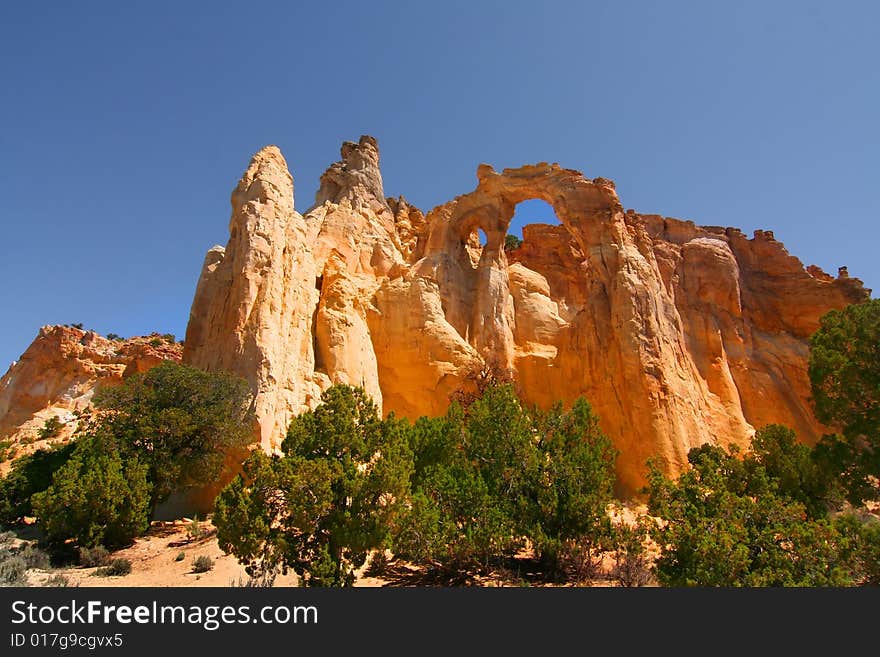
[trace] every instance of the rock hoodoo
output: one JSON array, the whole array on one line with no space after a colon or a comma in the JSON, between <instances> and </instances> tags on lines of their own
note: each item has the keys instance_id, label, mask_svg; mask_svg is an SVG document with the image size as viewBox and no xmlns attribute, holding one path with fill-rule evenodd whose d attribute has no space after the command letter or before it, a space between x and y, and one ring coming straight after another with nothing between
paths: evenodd
<instances>
[{"instance_id":1,"label":"rock hoodoo","mask_svg":"<svg viewBox=\"0 0 880 657\"><path fill-rule=\"evenodd\" d=\"M621 452L619 471L624 487L632 490L641 483L647 457L660 457L671 473L683 468L689 448L706 442L746 444L756 428L773 421L794 427L804 441L814 441L823 430L809 410L808 340L823 312L866 299L870 292L843 270L835 279L814 266L807 269L765 230L750 238L734 228L700 227L691 222L624 210L611 181L544 163L496 172L488 164L478 167L476 189L424 214L402 198L384 198L376 140L367 136L342 146L342 158L323 174L315 205L303 215L294 210L293 180L279 149L270 145L256 154L233 193L229 243L208 251L194 299L184 349L183 361L207 369L228 370L247 378L254 390L264 449L278 448L291 416L317 404L321 391L336 382L364 386L384 411L413 418L444 413L452 393L463 385L468 374L488 363L511 373L526 401L544 406L586 395ZM517 202L541 198L553 207L562 225L526 225L521 247L506 253L504 240ZM478 229L487 236L484 247L477 238Z\"/></svg>"}]
</instances>

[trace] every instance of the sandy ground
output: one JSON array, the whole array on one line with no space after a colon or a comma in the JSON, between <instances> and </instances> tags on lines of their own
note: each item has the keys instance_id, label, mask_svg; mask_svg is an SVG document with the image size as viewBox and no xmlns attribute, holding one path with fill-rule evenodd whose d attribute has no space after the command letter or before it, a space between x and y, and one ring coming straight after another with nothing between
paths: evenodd
<instances>
[{"instance_id":1,"label":"sandy ground","mask_svg":"<svg viewBox=\"0 0 880 657\"><path fill-rule=\"evenodd\" d=\"M112 553L111 558L126 558L132 562L131 574L122 576L104 577L96 576L97 567L89 568L74 566L43 571L33 570L28 573L30 581L35 585L41 585L52 576L61 575L67 578L70 586L94 587L229 587L248 579L244 569L234 556L224 554L219 548L213 528L209 522L200 523L208 535L199 539L192 539L187 531L191 521L183 519L172 523L154 523L146 535L137 539L133 546ZM193 561L203 554L214 560L213 569L204 573L193 573ZM292 575L277 577L276 586L296 586L296 576Z\"/></svg>"},{"instance_id":2,"label":"sandy ground","mask_svg":"<svg viewBox=\"0 0 880 657\"><path fill-rule=\"evenodd\" d=\"M224 554L218 546L215 530L209 521L201 521L200 527L204 534L198 538L191 536L191 519L181 519L171 522L154 522L147 534L137 539L133 545L111 554L111 558L125 558L132 562L131 574L121 576L96 576L97 567L86 568L76 565L48 570L30 570L27 575L32 586L43 586L51 577L62 576L67 579L68 586L84 587L226 587L241 585L249 578L234 556ZM543 586L554 585L543 581L528 553L524 552L511 563L506 572L500 572L463 581L444 581L431 578L424 569L405 562L393 561L380 575L370 570L369 563L358 571L355 586L362 587L406 586L453 586L462 584L481 586ZM204 555L209 557L215 562L210 572L193 573L193 564L196 558ZM297 586L297 576L291 574L276 577L274 587ZM640 509L627 508L614 514L631 523ZM613 582L606 578L599 578L581 585L600 586L614 586ZM609 572L612 564L611 557L606 555L601 570ZM35 536L21 536L31 539Z\"/></svg>"}]
</instances>

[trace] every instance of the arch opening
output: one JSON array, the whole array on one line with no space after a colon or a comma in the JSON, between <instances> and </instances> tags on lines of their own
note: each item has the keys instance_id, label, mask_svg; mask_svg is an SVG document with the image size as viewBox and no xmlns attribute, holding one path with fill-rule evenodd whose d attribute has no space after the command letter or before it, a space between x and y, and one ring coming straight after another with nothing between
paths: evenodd
<instances>
[{"instance_id":1,"label":"arch opening","mask_svg":"<svg viewBox=\"0 0 880 657\"><path fill-rule=\"evenodd\" d=\"M488 237L484 229L476 224L470 231L463 242L463 246L467 254L470 264L473 269L477 268L481 259L484 250L488 242Z\"/></svg>"},{"instance_id":2,"label":"arch opening","mask_svg":"<svg viewBox=\"0 0 880 657\"><path fill-rule=\"evenodd\" d=\"M522 201L516 204L507 232L505 240L505 250L509 252L517 249L525 239L524 227L538 224L554 226L562 226L561 222L552 206L544 200L535 198Z\"/></svg>"}]
</instances>

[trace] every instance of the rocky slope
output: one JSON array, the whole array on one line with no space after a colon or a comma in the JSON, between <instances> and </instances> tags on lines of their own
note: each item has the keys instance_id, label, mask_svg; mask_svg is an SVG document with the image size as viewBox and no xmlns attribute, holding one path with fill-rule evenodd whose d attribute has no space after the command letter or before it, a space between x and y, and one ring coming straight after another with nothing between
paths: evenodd
<instances>
[{"instance_id":1,"label":"rocky slope","mask_svg":"<svg viewBox=\"0 0 880 657\"><path fill-rule=\"evenodd\" d=\"M65 425L59 438L67 436L76 425L76 412L88 406L97 384L114 384L133 373L145 371L165 360L181 361L182 345L167 340L156 334L124 340L111 340L94 332L67 326L43 326L32 344L0 380L0 438L26 445L34 445L39 430L49 417L58 417Z\"/></svg>"},{"instance_id":2,"label":"rocky slope","mask_svg":"<svg viewBox=\"0 0 880 657\"><path fill-rule=\"evenodd\" d=\"M384 197L376 140L366 136L343 145L341 157L322 177L314 206L303 215L294 210L293 180L280 150L270 145L256 154L233 193L229 243L212 248L206 257L190 315L183 361L210 370L230 370L246 378L254 388L263 448L277 449L291 416L317 404L321 391L333 383L363 385L383 410L412 418L443 413L453 392L467 385L468 374L486 365L511 373L526 401L543 406L585 395L600 415L602 426L620 448L619 473L625 491L641 485L646 458L659 457L671 473L683 468L689 448L706 442L746 444L756 428L775 421L794 427L807 443L824 431L810 412L807 375L808 339L823 312L866 299L870 292L843 270L836 278L802 264L765 230L748 237L734 228L701 227L689 222L624 210L611 181L544 163L496 172L488 164L478 167L476 189L424 214L404 200ZM517 202L538 198L552 205L562 225L527 225L521 247L506 253L503 242ZM477 230L488 238L481 248Z\"/></svg>"}]
</instances>

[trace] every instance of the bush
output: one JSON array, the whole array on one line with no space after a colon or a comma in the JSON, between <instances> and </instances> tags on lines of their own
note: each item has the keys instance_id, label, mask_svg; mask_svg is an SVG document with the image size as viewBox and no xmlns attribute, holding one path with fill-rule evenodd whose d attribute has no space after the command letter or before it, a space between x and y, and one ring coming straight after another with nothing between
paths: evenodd
<instances>
[{"instance_id":1,"label":"bush","mask_svg":"<svg viewBox=\"0 0 880 657\"><path fill-rule=\"evenodd\" d=\"M820 327L811 338L808 374L810 379L813 404L817 419L826 424L840 428L840 435L824 436L818 448L823 462L841 479L849 501L856 506L867 500L880 499L880 358L880 298L828 312L820 319Z\"/></svg>"},{"instance_id":2,"label":"bush","mask_svg":"<svg viewBox=\"0 0 880 657\"><path fill-rule=\"evenodd\" d=\"M237 579L230 582L230 587L253 588L272 588L277 575L277 571L267 571L248 576L246 580L239 576Z\"/></svg>"},{"instance_id":3,"label":"bush","mask_svg":"<svg viewBox=\"0 0 880 657\"><path fill-rule=\"evenodd\" d=\"M214 564L213 560L209 556L205 555L200 555L194 560L193 565L193 573L204 573L209 571L213 568Z\"/></svg>"},{"instance_id":4,"label":"bush","mask_svg":"<svg viewBox=\"0 0 880 657\"><path fill-rule=\"evenodd\" d=\"M38 569L45 570L50 568L50 558L48 554L31 543L19 549L18 554L23 559L29 569Z\"/></svg>"},{"instance_id":5,"label":"bush","mask_svg":"<svg viewBox=\"0 0 880 657\"><path fill-rule=\"evenodd\" d=\"M839 507L841 499L838 482L819 464L814 450L798 441L794 431L781 425L768 425L758 430L752 442L751 453L746 455L744 461L746 465L756 472L761 471L768 479L769 486L779 495L803 504L811 518L818 519L827 516L829 509Z\"/></svg>"},{"instance_id":6,"label":"bush","mask_svg":"<svg viewBox=\"0 0 880 657\"><path fill-rule=\"evenodd\" d=\"M377 549L372 555L369 560L367 571L371 576L382 576L387 572L389 565L389 560L385 550L383 549Z\"/></svg>"},{"instance_id":7,"label":"bush","mask_svg":"<svg viewBox=\"0 0 880 657\"><path fill-rule=\"evenodd\" d=\"M688 458L692 467L675 481L668 480L653 464L649 476L649 513L664 520L651 531L661 551L655 567L660 584L675 586L839 586L854 584L856 572L851 564L849 541L827 518L812 519L803 503L784 494L787 486L769 473L759 460L750 455L741 459L735 450L728 451L716 446L704 445L689 452Z\"/></svg>"},{"instance_id":8,"label":"bush","mask_svg":"<svg viewBox=\"0 0 880 657\"><path fill-rule=\"evenodd\" d=\"M523 241L515 235L511 234L507 234L505 238L505 243L504 245L505 251L512 251L517 249L521 246Z\"/></svg>"},{"instance_id":9,"label":"bush","mask_svg":"<svg viewBox=\"0 0 880 657\"><path fill-rule=\"evenodd\" d=\"M64 425L57 416L53 416L45 421L44 425L38 432L39 439L44 440L48 440L59 435L60 432Z\"/></svg>"},{"instance_id":10,"label":"bush","mask_svg":"<svg viewBox=\"0 0 880 657\"><path fill-rule=\"evenodd\" d=\"M21 555L19 550L15 548L16 536L11 532L4 532L0 534L0 587L13 587L28 586L28 581L26 575L28 565L25 559Z\"/></svg>"},{"instance_id":11,"label":"bush","mask_svg":"<svg viewBox=\"0 0 880 657\"><path fill-rule=\"evenodd\" d=\"M461 400L468 405L464 408L455 401L444 418L421 418L409 433L415 466L412 478L412 494L408 511L397 524L392 546L399 556L447 573L467 574L487 571L495 558L513 552L522 542L522 535L516 527L515 509L536 467L534 442L521 408L510 386L497 384L490 373L476 380L475 393ZM486 386L479 385L485 378Z\"/></svg>"},{"instance_id":12,"label":"bush","mask_svg":"<svg viewBox=\"0 0 880 657\"><path fill-rule=\"evenodd\" d=\"M131 376L120 386L99 389L94 396L95 405L105 413L89 431L111 437L126 458L132 455L148 466L148 477L153 486L150 504L154 508L174 491L214 484L225 475L229 454L244 456L244 449L252 442L254 421L251 406L252 392L244 380L225 373L210 373L194 368L166 361L147 372Z\"/></svg>"},{"instance_id":13,"label":"bush","mask_svg":"<svg viewBox=\"0 0 880 657\"><path fill-rule=\"evenodd\" d=\"M185 558L185 553L182 551L176 555L175 560L177 562L183 561Z\"/></svg>"},{"instance_id":14,"label":"bush","mask_svg":"<svg viewBox=\"0 0 880 657\"><path fill-rule=\"evenodd\" d=\"M53 546L58 547L73 538L77 546L89 548L101 544L112 548L126 545L147 528L152 508L175 491L214 483L223 476L228 459L251 442L253 423L250 389L245 381L226 374L212 374L166 361L144 374L131 375L121 386L96 391L94 401L101 413L81 415L75 443L50 451L40 451L16 462L10 475L0 482L0 521L13 522L33 513Z\"/></svg>"},{"instance_id":15,"label":"bush","mask_svg":"<svg viewBox=\"0 0 880 657\"><path fill-rule=\"evenodd\" d=\"M31 501L32 495L45 490L51 485L53 474L68 461L74 449L74 444L39 450L15 460L10 471L0 482L0 523L11 525L34 513Z\"/></svg>"},{"instance_id":16,"label":"bush","mask_svg":"<svg viewBox=\"0 0 880 657\"><path fill-rule=\"evenodd\" d=\"M334 385L323 393L320 407L294 418L282 446L284 457L271 457L257 451L244 463L244 470L217 497L213 519L221 549L236 555L247 567L248 575L292 568L305 586L348 586L354 582L354 570L362 566L369 551L384 545L394 520L407 493L412 462L405 434L407 423L391 418L380 420L376 406L362 389Z\"/></svg>"},{"instance_id":17,"label":"bush","mask_svg":"<svg viewBox=\"0 0 880 657\"><path fill-rule=\"evenodd\" d=\"M90 548L99 545L122 547L148 528L150 489L147 479L147 468L134 456L124 460L109 441L96 437L83 436L77 443L71 458L54 474L51 487L32 496L34 510L49 542L58 545L74 538L79 546Z\"/></svg>"},{"instance_id":18,"label":"bush","mask_svg":"<svg viewBox=\"0 0 880 657\"><path fill-rule=\"evenodd\" d=\"M490 382L463 408L454 402L445 418L420 419L409 432L415 467L412 478L412 494L408 512L397 524L393 545L399 556L446 571L485 571L499 558L512 555L528 539L556 577L580 576L592 569L601 536L607 531L606 504L611 500L616 453L609 440L599 429L598 420L585 400L578 400L567 413L560 404L547 412L524 410L511 385Z\"/></svg>"},{"instance_id":19,"label":"bush","mask_svg":"<svg viewBox=\"0 0 880 657\"><path fill-rule=\"evenodd\" d=\"M599 420L586 400L579 398L566 413L560 404L545 413L534 411L531 416L531 424L537 437L537 468L526 490L525 503L518 510L525 520L521 528L531 540L546 564L552 566L560 543L573 542L594 551L611 529L606 509L612 498L615 479L614 469L617 453L610 440L599 428Z\"/></svg>"},{"instance_id":20,"label":"bush","mask_svg":"<svg viewBox=\"0 0 880 657\"><path fill-rule=\"evenodd\" d=\"M70 587L70 582L69 578L63 575L59 574L55 574L46 580L43 585L46 587Z\"/></svg>"},{"instance_id":21,"label":"bush","mask_svg":"<svg viewBox=\"0 0 880 657\"><path fill-rule=\"evenodd\" d=\"M855 583L862 585L880 586L880 522L875 517L865 514L861 517L854 513L847 513L839 516L834 520L836 528L843 538L842 542L846 545L845 557L854 574Z\"/></svg>"},{"instance_id":22,"label":"bush","mask_svg":"<svg viewBox=\"0 0 880 657\"><path fill-rule=\"evenodd\" d=\"M176 338L175 335L168 333L169 334L164 334L161 336L164 341L170 344L174 344L176 342Z\"/></svg>"},{"instance_id":23,"label":"bush","mask_svg":"<svg viewBox=\"0 0 880 657\"><path fill-rule=\"evenodd\" d=\"M107 339L113 341L121 341L125 339L121 336L117 334L113 333L108 333L107 335Z\"/></svg>"},{"instance_id":24,"label":"bush","mask_svg":"<svg viewBox=\"0 0 880 657\"><path fill-rule=\"evenodd\" d=\"M129 574L132 569L132 564L129 559L121 558L114 558L107 566L100 568L94 572L95 576L105 577L116 576L124 576Z\"/></svg>"},{"instance_id":25,"label":"bush","mask_svg":"<svg viewBox=\"0 0 880 657\"><path fill-rule=\"evenodd\" d=\"M161 338L157 337L150 339L148 345L155 347L159 347L162 346L163 342Z\"/></svg>"},{"instance_id":26,"label":"bush","mask_svg":"<svg viewBox=\"0 0 880 657\"><path fill-rule=\"evenodd\" d=\"M645 545L648 531L648 525L639 522L635 527L622 523L614 526L611 532L610 545L614 551L614 563L611 574L613 580L621 587L638 587L645 586L652 581L652 561Z\"/></svg>"},{"instance_id":27,"label":"bush","mask_svg":"<svg viewBox=\"0 0 880 657\"><path fill-rule=\"evenodd\" d=\"M187 527L187 537L189 542L200 540L208 536L209 532L202 524L197 515L196 514Z\"/></svg>"},{"instance_id":28,"label":"bush","mask_svg":"<svg viewBox=\"0 0 880 657\"><path fill-rule=\"evenodd\" d=\"M0 553L0 586L5 587L17 587L28 586L28 580L26 576L27 565L24 559L12 552L4 553Z\"/></svg>"},{"instance_id":29,"label":"bush","mask_svg":"<svg viewBox=\"0 0 880 657\"><path fill-rule=\"evenodd\" d=\"M79 558L78 560L80 565L87 568L107 565L110 559L110 555L107 549L103 545L98 545L93 548L83 547L79 547Z\"/></svg>"}]
</instances>

